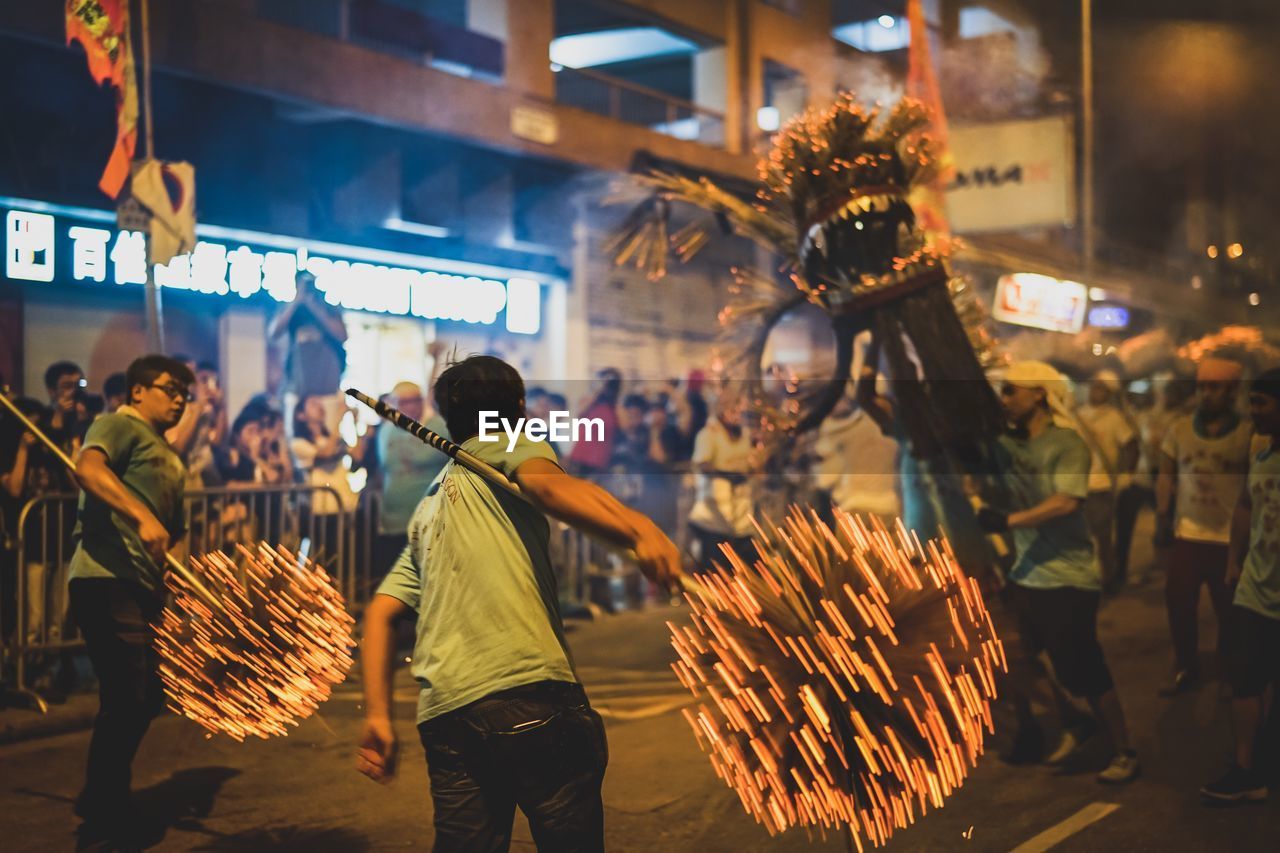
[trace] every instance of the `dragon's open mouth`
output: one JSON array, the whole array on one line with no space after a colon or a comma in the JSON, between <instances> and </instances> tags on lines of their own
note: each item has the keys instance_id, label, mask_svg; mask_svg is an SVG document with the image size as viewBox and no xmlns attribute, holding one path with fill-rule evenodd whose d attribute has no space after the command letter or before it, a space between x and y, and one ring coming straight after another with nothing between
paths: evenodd
<instances>
[{"instance_id":1,"label":"dragon's open mouth","mask_svg":"<svg viewBox=\"0 0 1280 853\"><path fill-rule=\"evenodd\" d=\"M813 284L828 283L843 288L859 286L867 275L878 276L891 271L910 240L915 219L912 209L904 193L900 189L887 187L855 194L810 225L799 251L805 278Z\"/></svg>"},{"instance_id":2,"label":"dragon's open mouth","mask_svg":"<svg viewBox=\"0 0 1280 853\"><path fill-rule=\"evenodd\" d=\"M858 299L873 290L909 283L927 276L931 281L939 267L939 255L924 246L921 237L914 229L915 216L905 194L897 187L885 186L854 194L838 205L830 207L807 231L799 253L805 282L822 292L824 300L833 308Z\"/></svg>"}]
</instances>

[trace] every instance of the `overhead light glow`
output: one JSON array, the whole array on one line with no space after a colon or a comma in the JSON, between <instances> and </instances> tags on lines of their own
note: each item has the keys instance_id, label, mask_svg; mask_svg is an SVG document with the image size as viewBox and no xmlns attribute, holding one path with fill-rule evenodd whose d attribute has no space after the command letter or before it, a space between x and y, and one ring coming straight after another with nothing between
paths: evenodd
<instances>
[{"instance_id":1,"label":"overhead light glow","mask_svg":"<svg viewBox=\"0 0 1280 853\"><path fill-rule=\"evenodd\" d=\"M778 130L780 126L780 115L778 109L772 106L766 106L758 109L756 118L758 127L762 130L769 132L773 132Z\"/></svg>"},{"instance_id":2,"label":"overhead light glow","mask_svg":"<svg viewBox=\"0 0 1280 853\"><path fill-rule=\"evenodd\" d=\"M572 68L585 68L641 59L697 53L698 44L656 27L630 27L562 36L555 39L550 43L550 61L555 64Z\"/></svg>"},{"instance_id":3,"label":"overhead light glow","mask_svg":"<svg viewBox=\"0 0 1280 853\"><path fill-rule=\"evenodd\" d=\"M384 228L414 235L438 238L445 238L450 236L450 229L440 226L404 220L399 217L394 216L385 218Z\"/></svg>"},{"instance_id":4,"label":"overhead light glow","mask_svg":"<svg viewBox=\"0 0 1280 853\"><path fill-rule=\"evenodd\" d=\"M896 24L896 20L892 15L884 14L877 19L880 26L886 29L892 29Z\"/></svg>"}]
</instances>

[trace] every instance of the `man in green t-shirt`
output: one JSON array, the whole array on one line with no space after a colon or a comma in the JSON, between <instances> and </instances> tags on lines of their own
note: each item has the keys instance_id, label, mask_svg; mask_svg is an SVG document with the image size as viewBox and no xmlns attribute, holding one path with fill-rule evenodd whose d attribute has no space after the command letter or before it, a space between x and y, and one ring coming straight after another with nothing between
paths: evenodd
<instances>
[{"instance_id":1,"label":"man in green t-shirt","mask_svg":"<svg viewBox=\"0 0 1280 853\"><path fill-rule=\"evenodd\" d=\"M194 377L185 365L162 355L148 355L134 361L127 370L129 404L95 421L86 434L75 472L82 488L75 537L78 542L69 567L69 592L72 614L83 635L100 687L100 705L90 745L85 786L76 803L76 813L85 820L80 841L129 844L126 835L137 828L129 810L131 763L152 719L163 709L164 698L151 626L163 607L163 555L183 529L182 495L185 477L184 463L162 435L181 418Z\"/></svg>"},{"instance_id":2,"label":"man in green t-shirt","mask_svg":"<svg viewBox=\"0 0 1280 853\"><path fill-rule=\"evenodd\" d=\"M1235 587L1231 616L1232 636L1229 655L1235 761L1224 776L1200 789L1207 802L1263 801L1269 796L1265 776L1256 765L1256 747L1265 717L1267 687L1272 687L1272 702L1280 688L1280 369L1272 369L1258 376L1250 386L1250 412L1256 433L1269 440L1266 447L1251 459L1246 480L1235 509L1231 525L1226 583Z\"/></svg>"},{"instance_id":3,"label":"man in green t-shirt","mask_svg":"<svg viewBox=\"0 0 1280 853\"><path fill-rule=\"evenodd\" d=\"M477 355L449 367L434 384L434 399L455 441L517 483L530 502L519 499L455 463L448 464L431 485L409 524L409 544L384 581L365 613L362 652L366 717L357 757L357 769L377 781L389 781L395 772L396 739L390 718L394 622L414 613L418 632L410 669L421 686L417 722L430 773L437 850L505 850L509 846L515 807L525 812L539 850L603 850L602 782L608 755L602 723L578 682L563 633L555 579L548 553L549 529L544 511L599 537L635 551L641 570L654 581L670 587L680 575L678 550L651 520L623 505L599 487L564 473L547 441L524 434L509 448L505 433L480 437L480 412L495 413L513 424L525 415L524 386L517 370L497 358Z\"/></svg>"},{"instance_id":4,"label":"man in green t-shirt","mask_svg":"<svg viewBox=\"0 0 1280 853\"><path fill-rule=\"evenodd\" d=\"M1054 423L1050 400L1065 391L1065 380L1048 364L1026 361L1009 366L1003 381L1000 397L1014 432L999 439L999 466L1012 503L1007 513L986 506L978 512L978 523L989 533L1012 531L1017 556L1009 575L1009 597L1018 625L1024 658L1029 662L1046 653L1058 682L1072 695L1085 699L1108 733L1116 751L1109 765L1096 777L1100 783L1125 784L1138 776L1139 762L1129 742L1125 718L1096 632L1102 584L1101 572L1083 510L1091 464L1089 449L1078 433ZM1050 763L1064 763L1089 731L1065 725L1061 742L1049 759ZM1037 731L1026 702L1020 710L1020 736Z\"/></svg>"}]
</instances>

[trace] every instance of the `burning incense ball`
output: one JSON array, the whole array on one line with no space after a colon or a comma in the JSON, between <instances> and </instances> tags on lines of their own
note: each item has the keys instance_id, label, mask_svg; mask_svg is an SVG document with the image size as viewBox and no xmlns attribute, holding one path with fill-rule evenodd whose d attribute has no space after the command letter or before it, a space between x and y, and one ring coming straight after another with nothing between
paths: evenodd
<instances>
[{"instance_id":1,"label":"burning incense ball","mask_svg":"<svg viewBox=\"0 0 1280 853\"><path fill-rule=\"evenodd\" d=\"M198 723L210 732L226 734L241 742L248 736L266 737L284 734L328 699L333 686L343 681L352 663L354 619L346 612L342 598L322 568L281 548L259 543L256 553L239 546L240 566L220 550L192 561L206 584L226 604L222 612L215 611L180 578L170 573L167 583L175 597L156 627L161 674L172 710Z\"/></svg>"},{"instance_id":2,"label":"burning incense ball","mask_svg":"<svg viewBox=\"0 0 1280 853\"><path fill-rule=\"evenodd\" d=\"M975 580L964 575L945 539L923 544L899 522L891 532L877 519L866 520L837 510L834 531L812 514L795 508L781 526L757 527L759 559L751 567L726 548L727 566L719 566L688 596L693 627L669 625L679 660L672 665L683 684L704 702L684 713L717 773L738 795L747 812L774 834L792 827L847 830L862 850L864 837L877 846L959 788L983 751L984 732L992 731L990 703L996 694L995 675L1007 662Z\"/></svg>"}]
</instances>

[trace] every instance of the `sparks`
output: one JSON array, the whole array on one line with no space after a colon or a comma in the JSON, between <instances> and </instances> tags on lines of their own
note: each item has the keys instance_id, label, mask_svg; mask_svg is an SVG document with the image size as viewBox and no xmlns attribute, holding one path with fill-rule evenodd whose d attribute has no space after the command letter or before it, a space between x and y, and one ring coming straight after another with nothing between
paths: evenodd
<instances>
[{"instance_id":1,"label":"sparks","mask_svg":"<svg viewBox=\"0 0 1280 853\"><path fill-rule=\"evenodd\" d=\"M282 548L259 543L256 553L238 546L239 563L220 551L191 560L204 583L226 603L224 612L215 612L180 578L170 573L167 583L174 597L156 627L156 646L161 658L160 672L172 710L204 727L210 734L221 733L240 741L251 736L263 738L285 734L330 697L333 686L342 682L352 664L354 622L325 569Z\"/></svg>"},{"instance_id":2,"label":"sparks","mask_svg":"<svg viewBox=\"0 0 1280 853\"><path fill-rule=\"evenodd\" d=\"M899 523L894 528L837 510L834 531L805 510L794 509L783 525L760 525L756 545L761 558L749 567L731 549L698 591L687 594L694 627L671 626L679 673L699 673L680 679L700 701L697 713L684 715L719 776L737 793L745 810L773 834L795 827L824 830L847 828L861 850L864 838L877 847L958 788L983 751L985 735L992 730L990 705L995 696L995 672L1007 669L1004 653L977 587L961 570L946 539L923 544Z\"/></svg>"}]
</instances>

